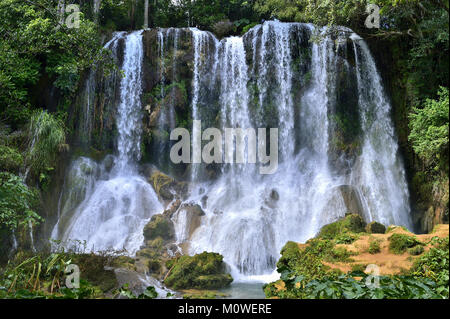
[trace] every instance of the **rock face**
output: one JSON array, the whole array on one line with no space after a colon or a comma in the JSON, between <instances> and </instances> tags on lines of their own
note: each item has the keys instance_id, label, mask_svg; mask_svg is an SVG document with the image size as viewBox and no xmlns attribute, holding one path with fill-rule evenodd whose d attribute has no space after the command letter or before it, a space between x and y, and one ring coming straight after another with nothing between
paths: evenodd
<instances>
[{"instance_id":1,"label":"rock face","mask_svg":"<svg viewBox=\"0 0 450 319\"><path fill-rule=\"evenodd\" d=\"M183 242L190 239L192 235L195 231L201 224L201 219L205 214L201 207L196 204L183 204L173 216L173 220L177 222L178 227L175 229L178 242Z\"/></svg>"},{"instance_id":2,"label":"rock face","mask_svg":"<svg viewBox=\"0 0 450 319\"><path fill-rule=\"evenodd\" d=\"M343 185L338 187L341 193L345 203L348 212L352 214L358 214L362 216L364 212L361 199L359 194L358 192L353 186L349 185Z\"/></svg>"},{"instance_id":3,"label":"rock face","mask_svg":"<svg viewBox=\"0 0 450 319\"><path fill-rule=\"evenodd\" d=\"M384 234L386 231L386 227L382 224L375 221L373 221L366 226L366 231L369 233L380 234Z\"/></svg>"},{"instance_id":4,"label":"rock face","mask_svg":"<svg viewBox=\"0 0 450 319\"><path fill-rule=\"evenodd\" d=\"M230 274L226 273L226 268L221 255L216 253L203 252L203 253L192 256L184 256L168 261L166 265L170 269L164 281L167 286L174 289L216 289L224 287L230 284L233 280Z\"/></svg>"},{"instance_id":5,"label":"rock face","mask_svg":"<svg viewBox=\"0 0 450 319\"><path fill-rule=\"evenodd\" d=\"M172 221L167 217L162 214L158 214L153 216L148 224L144 228L144 238L147 240L153 240L159 237L165 240L169 240L174 239L174 226Z\"/></svg>"},{"instance_id":6,"label":"rock face","mask_svg":"<svg viewBox=\"0 0 450 319\"><path fill-rule=\"evenodd\" d=\"M152 185L159 198L163 201L167 202L172 200L175 198L179 199L180 198L184 198L188 191L188 184L184 182L178 182L169 176L163 173L158 170L154 170L151 175L149 179L150 184Z\"/></svg>"}]
</instances>

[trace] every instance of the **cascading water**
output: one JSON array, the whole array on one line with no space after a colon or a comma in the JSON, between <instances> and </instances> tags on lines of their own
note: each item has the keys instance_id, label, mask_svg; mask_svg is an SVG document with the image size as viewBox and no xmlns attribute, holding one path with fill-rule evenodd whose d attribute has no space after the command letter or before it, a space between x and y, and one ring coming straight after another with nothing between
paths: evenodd
<instances>
[{"instance_id":1,"label":"cascading water","mask_svg":"<svg viewBox=\"0 0 450 319\"><path fill-rule=\"evenodd\" d=\"M391 107L385 95L379 74L376 68L375 62L371 55L366 43L356 34L352 34L351 38L353 42L356 63L359 103L361 111L361 121L364 134L364 142L358 164L358 168L352 174L353 183L360 185L360 189L366 204L366 218L371 221L375 220L385 224L391 224L411 226L408 189L403 164L398 152L398 147L390 115Z\"/></svg>"},{"instance_id":2,"label":"cascading water","mask_svg":"<svg viewBox=\"0 0 450 319\"><path fill-rule=\"evenodd\" d=\"M153 214L161 211L162 207L152 187L142 178L137 173L136 161L140 158L141 115L142 71L143 48L141 31L126 35L123 65L124 77L121 81L120 94L120 102L117 109L117 128L118 132L117 149L118 153L117 157L106 157L101 166L90 160L81 158L73 164L69 177L73 179L66 182L72 193L74 185L81 184L78 191L73 194L77 198L72 199L70 194L66 204L70 206L64 209L59 220L52 233L52 238L59 239L69 247L73 245L69 240L78 240L86 242L86 248L93 251L125 249L128 253L133 254L138 250L143 241L142 230L145 224ZM84 197L83 201L77 206L80 197Z\"/></svg>"},{"instance_id":3,"label":"cascading water","mask_svg":"<svg viewBox=\"0 0 450 319\"><path fill-rule=\"evenodd\" d=\"M319 30L307 24L267 22L252 29L242 38L234 37L223 39L210 54L217 59L217 82L220 88L221 122L222 129L226 127L278 127L281 163L276 174L265 176L260 175L248 165L243 169L222 170L222 176L211 182L202 182L198 167L191 180L199 183L188 201L200 203L206 214L201 225L188 241L190 253L198 253L205 250L220 252L230 266L235 280L257 279L267 280L273 272L281 247L289 240L303 242L312 237L319 231L320 227L341 217L348 211L341 189L343 185L351 185L364 200L364 216L370 216L367 220L378 220L387 224L394 222L410 227L406 186L401 162L386 158L388 154L395 157L397 152L395 139L382 138L391 145L380 152L384 154L381 160L373 145L375 131L363 123L363 147L350 176L334 171L330 166L332 149L328 146L332 137L329 119L335 103L337 62L344 59L336 54L339 48L345 44L348 30L339 30L336 41L327 33L327 29ZM375 103L369 104L362 92L358 93L362 118L367 115L369 105L378 109L378 118L386 128L386 135L393 136L393 131L384 108L390 107L385 99L380 100L382 95L380 80L360 73L362 67L376 70L368 50L362 49L364 56L357 59L357 68L359 87L370 87L371 94L378 97ZM198 92L211 90L198 79L210 76L210 68L200 67L199 57L204 54L201 40L209 35L196 30L193 33L195 54L193 90L194 94L192 106L195 119L202 119L197 100ZM309 53L295 51L294 43L301 43L308 48ZM367 165L382 166L377 179L373 169L368 170ZM305 45L313 33L323 39ZM387 190L393 191L382 205L378 204ZM302 94L297 100L293 98L298 91ZM190 222L179 218L174 223ZM251 66L247 61L248 56L252 56Z\"/></svg>"},{"instance_id":4,"label":"cascading water","mask_svg":"<svg viewBox=\"0 0 450 319\"><path fill-rule=\"evenodd\" d=\"M219 128L279 128L279 144L280 162L277 171L271 175L260 175L256 164L223 164L211 175L205 174L210 170L195 157L187 178L192 182L189 197L185 203L199 204L205 213L198 228L191 234L187 212L182 206L172 217L178 242L190 254L211 251L222 253L236 281L271 279L282 247L289 240L303 242L315 235L323 225L334 221L349 211L346 190L350 189L362 204L359 211L367 221L376 220L385 224L394 223L411 227L409 216L408 191L389 113L390 105L385 96L375 64L365 43L347 29L337 29L335 33L306 24L269 21L252 29L242 37L229 37L219 41L211 33L192 28L182 30L191 34L192 74L190 95L191 120L202 120L202 125L215 125ZM142 229L151 216L163 209L150 185L139 176L136 163L140 156L142 72L143 47L141 32L127 34L121 33L109 45L117 48L118 41L125 38L123 66L125 77L121 82L119 103L116 116L117 130L117 156L108 156L100 163L83 157L73 162L64 184L69 191L62 196L59 221L53 232L52 238L86 240L88 248L96 250L125 248L133 254L143 241ZM158 29L158 69L161 99L170 93L168 82L178 82L182 76L176 70L180 29ZM336 147L339 113L343 107L358 114L360 130L352 136L356 150L350 155ZM349 86L356 105L343 105L337 90L342 89L342 77ZM175 109L170 106L163 115L173 118L169 126L166 118L158 124L166 129L174 127ZM191 133L193 146L202 144L195 124ZM165 59L172 49L172 62ZM354 50L345 51L350 42Z\"/></svg>"}]
</instances>

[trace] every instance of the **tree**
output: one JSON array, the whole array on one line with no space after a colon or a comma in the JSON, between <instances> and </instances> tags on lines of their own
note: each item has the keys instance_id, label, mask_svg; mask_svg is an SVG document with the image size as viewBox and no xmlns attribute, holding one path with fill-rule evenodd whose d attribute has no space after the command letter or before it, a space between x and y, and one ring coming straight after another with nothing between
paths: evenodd
<instances>
[{"instance_id":1,"label":"tree","mask_svg":"<svg viewBox=\"0 0 450 319\"><path fill-rule=\"evenodd\" d=\"M5 172L0 172L0 229L6 229L7 231L11 231L24 224L27 227L30 222L35 224L41 221L41 217L35 213L34 208L37 203L37 194L25 185L21 178L13 174Z\"/></svg>"},{"instance_id":2,"label":"tree","mask_svg":"<svg viewBox=\"0 0 450 319\"><path fill-rule=\"evenodd\" d=\"M426 99L422 108L414 108L410 116L410 122L409 124L411 131L409 139L416 154L428 165L433 166L437 169L440 168L448 170L449 131L449 93L448 88L441 87L438 93L438 99Z\"/></svg>"}]
</instances>

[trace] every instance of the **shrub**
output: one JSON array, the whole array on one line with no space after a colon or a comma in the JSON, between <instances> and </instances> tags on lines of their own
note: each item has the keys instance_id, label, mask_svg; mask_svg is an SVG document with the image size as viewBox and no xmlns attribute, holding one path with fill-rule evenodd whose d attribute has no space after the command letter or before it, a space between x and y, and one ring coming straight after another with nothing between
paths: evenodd
<instances>
[{"instance_id":1,"label":"shrub","mask_svg":"<svg viewBox=\"0 0 450 319\"><path fill-rule=\"evenodd\" d=\"M33 114L30 121L29 135L29 150L26 162L34 168L36 172L41 172L47 170L56 163L57 155L60 152L68 148L67 144L65 144L65 127L62 121L46 111L38 111Z\"/></svg>"},{"instance_id":2,"label":"shrub","mask_svg":"<svg viewBox=\"0 0 450 319\"><path fill-rule=\"evenodd\" d=\"M358 238L359 237L355 234L349 233L344 233L339 235L338 235L335 240L335 243L338 244L350 244L357 240Z\"/></svg>"},{"instance_id":3,"label":"shrub","mask_svg":"<svg viewBox=\"0 0 450 319\"><path fill-rule=\"evenodd\" d=\"M408 248L408 252L410 255L414 255L414 256L422 254L424 251L424 247L422 245L418 245L411 248Z\"/></svg>"},{"instance_id":4,"label":"shrub","mask_svg":"<svg viewBox=\"0 0 450 319\"><path fill-rule=\"evenodd\" d=\"M15 149L7 146L4 146L0 145L0 170L4 170L14 172L18 172L19 169L23 163L23 158L21 154Z\"/></svg>"},{"instance_id":5,"label":"shrub","mask_svg":"<svg viewBox=\"0 0 450 319\"><path fill-rule=\"evenodd\" d=\"M370 242L368 252L371 254L375 254L380 252L381 250L379 242L376 240L374 240Z\"/></svg>"},{"instance_id":6,"label":"shrub","mask_svg":"<svg viewBox=\"0 0 450 319\"><path fill-rule=\"evenodd\" d=\"M436 100L428 99L424 102L423 108L415 108L409 117L410 121L409 125L411 132L408 138L412 144L413 149L418 155L427 165L444 166L448 167L449 121L449 95L448 88L441 87L438 93L439 99Z\"/></svg>"},{"instance_id":7,"label":"shrub","mask_svg":"<svg viewBox=\"0 0 450 319\"><path fill-rule=\"evenodd\" d=\"M436 290L437 286L435 282L426 278L414 278L410 276L379 276L379 287L374 287L367 284L368 275L361 272L356 273L363 278L361 280L357 280L352 277L355 274L342 275L337 278L328 278L309 280L302 276L293 277L289 279L285 279L286 290L277 290L273 283L263 286L266 296L267 297L312 299L420 299L441 299L444 297L440 292Z\"/></svg>"},{"instance_id":8,"label":"shrub","mask_svg":"<svg viewBox=\"0 0 450 319\"><path fill-rule=\"evenodd\" d=\"M407 249L415 246L419 244L421 244L414 236L410 236L405 234L399 234L398 233L391 235L389 238L390 243L389 244L389 249L392 253L396 254L400 254L404 253Z\"/></svg>"},{"instance_id":9,"label":"shrub","mask_svg":"<svg viewBox=\"0 0 450 319\"><path fill-rule=\"evenodd\" d=\"M16 229L20 225L28 226L29 222L36 224L41 221L41 217L36 213L34 209L37 205L38 197L36 192L31 189L23 182L21 178L13 174L5 172L0 172L0 228L5 228L9 231Z\"/></svg>"},{"instance_id":10,"label":"shrub","mask_svg":"<svg viewBox=\"0 0 450 319\"><path fill-rule=\"evenodd\" d=\"M447 298L449 297L449 237L439 239L438 237L434 238L432 243L434 246L420 257L416 260L410 272L415 278L420 278L424 277L431 280L436 281L437 285L436 291Z\"/></svg>"},{"instance_id":11,"label":"shrub","mask_svg":"<svg viewBox=\"0 0 450 319\"><path fill-rule=\"evenodd\" d=\"M337 261L340 262L347 262L352 260L349 257L353 255L353 254L344 247L335 247L337 248L333 248L330 252L325 258L325 260L333 262Z\"/></svg>"}]
</instances>

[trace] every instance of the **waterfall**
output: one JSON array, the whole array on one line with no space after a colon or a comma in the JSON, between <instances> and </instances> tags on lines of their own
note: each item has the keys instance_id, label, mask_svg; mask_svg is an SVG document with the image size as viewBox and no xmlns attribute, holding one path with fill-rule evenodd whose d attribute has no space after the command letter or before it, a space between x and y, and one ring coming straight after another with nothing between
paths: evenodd
<instances>
[{"instance_id":1,"label":"waterfall","mask_svg":"<svg viewBox=\"0 0 450 319\"><path fill-rule=\"evenodd\" d=\"M201 120L199 105L201 101L201 85L204 78L208 77L210 71L207 67L208 65L206 59L202 58L202 55L208 55L209 41L213 41L216 48L217 44L217 41L213 35L209 32L201 31L196 28L191 28L194 52L194 67L192 85L192 121ZM200 168L198 164L201 162L201 154L193 152L193 160L191 166L191 181L195 182L199 178L200 172ZM192 145L193 149L201 149L201 134L197 125L193 125L192 132L192 138L193 136Z\"/></svg>"},{"instance_id":2,"label":"waterfall","mask_svg":"<svg viewBox=\"0 0 450 319\"><path fill-rule=\"evenodd\" d=\"M183 80L188 68L191 73L189 95L192 121L202 121L203 127L256 129L261 128L278 128L280 161L276 173L269 175L260 175L256 164L202 164L199 153L188 169L186 179L190 180L190 191L183 203L200 205L204 213L195 224L201 224L193 232L187 212L182 207L172 215L178 242L185 253L192 254L211 251L222 254L236 281L273 279L281 248L289 241L304 242L316 235L322 226L335 221L351 210L348 200L349 195L361 203L357 210L366 220L411 227L408 189L390 114L391 109L373 59L364 41L345 28L317 28L310 24L268 21L251 29L242 37L229 37L219 40L211 33L192 28L182 30L191 36L191 48L187 48L189 41L179 41L181 29L158 29L156 33L158 70L153 70L161 90L160 113L157 130L165 130L174 128L177 114L173 104L167 103L171 86ZM60 217L51 237L65 241L70 239L85 240L90 250L125 249L132 254L138 250L143 241L142 229L152 215L163 210L153 189L138 173L141 153L143 72L144 49L140 32L116 34L109 46L118 50L118 40L125 41L122 67L125 77L120 80L120 101L116 102L117 152L99 161L81 157L73 161L67 173L59 213ZM339 119L351 113L356 128L346 136ZM200 127L194 124L191 133L193 146L202 147ZM177 70L178 54L188 61L183 72ZM164 157L165 147L155 151L155 162ZM115 81L105 81L105 90Z\"/></svg>"},{"instance_id":3,"label":"waterfall","mask_svg":"<svg viewBox=\"0 0 450 319\"><path fill-rule=\"evenodd\" d=\"M338 66L341 61L347 69L352 67L339 53L346 45L348 29L338 29L337 36L330 35L327 29L318 29L311 25L270 21L254 28L242 37L232 37L221 40L215 51L207 52L217 63L216 80L220 89L220 127L278 127L281 162L275 174L262 176L248 164L243 170L237 164L226 170L214 181L204 182L195 173L192 180L198 182L188 201L200 203L206 214L201 225L190 238L183 237L189 245L189 253L194 254L205 250L220 252L230 266L235 280L267 280L272 277L282 246L289 240L303 242L315 235L322 226L344 216L348 209L342 193L342 186L350 184L363 199L365 211L360 211L368 221L375 220L389 224L394 222L408 227L409 205L406 197L390 201L402 192L407 195L407 188L402 177L403 168L400 161L393 161L384 157L397 155L396 140L383 138L391 145L382 151L373 149L375 131L363 123L362 152L351 169L350 176L329 166L336 150L329 147L334 135L330 121L337 102ZM212 89L201 82L201 78L211 76L200 68L200 57L204 56L206 33L193 30L194 43L193 118L201 120L205 110L198 105L199 93ZM358 82L365 81L362 87L370 87L373 95L382 95L380 81L361 74L361 68L374 68L374 61L360 55L356 58ZM394 136L387 113L382 110L390 105L385 99L372 105L387 128L386 135ZM358 97L362 122L368 111L368 99L359 92L354 92ZM373 179L368 168L371 164L383 167L378 180ZM392 191L386 203L377 207L386 191ZM183 218L174 218L175 223L187 223ZM313 34L319 37L320 41L310 41Z\"/></svg>"},{"instance_id":4,"label":"waterfall","mask_svg":"<svg viewBox=\"0 0 450 319\"><path fill-rule=\"evenodd\" d=\"M134 32L127 35L125 39L124 59L122 67L124 74L120 87L120 100L117 110L117 128L118 132L117 149L117 156L106 157L100 165L89 160L81 158L79 162L75 161L69 174L73 171L73 180L67 182L67 187L71 192L78 183L82 184L74 199L69 198L65 203L70 206L61 213L61 217L53 231L52 238L60 240L67 246L72 248L75 244L70 240L85 241L87 249L91 251L118 250L124 249L130 254L134 254L139 248L143 241L142 229L153 214L162 211L162 207L152 187L141 177L137 174L136 163L140 159L141 115L141 109L143 46L141 32ZM83 201L77 206L80 197L84 197Z\"/></svg>"},{"instance_id":5,"label":"waterfall","mask_svg":"<svg viewBox=\"0 0 450 319\"><path fill-rule=\"evenodd\" d=\"M358 91L358 96L361 113L361 122L364 135L364 142L361 156L358 163L358 169L353 171L353 177L354 183L360 185L361 192L366 202L367 211L366 216L370 221L375 220L385 224L404 225L411 229L412 225L410 215L408 188L402 161L399 156L398 147L390 114L391 108L390 104L386 97L374 60L365 42L357 34L352 34L356 63Z\"/></svg>"}]
</instances>

